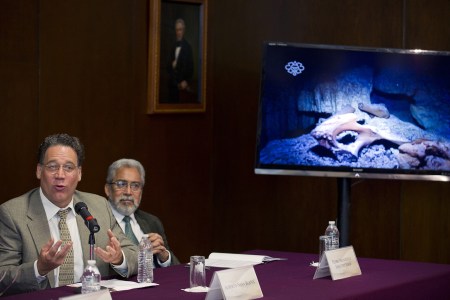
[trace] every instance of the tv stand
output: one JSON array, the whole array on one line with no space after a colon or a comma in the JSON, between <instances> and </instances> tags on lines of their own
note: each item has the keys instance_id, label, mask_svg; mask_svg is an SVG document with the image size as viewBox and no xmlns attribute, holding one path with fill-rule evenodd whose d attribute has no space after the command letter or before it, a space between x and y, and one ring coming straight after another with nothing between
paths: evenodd
<instances>
[{"instance_id":1,"label":"tv stand","mask_svg":"<svg viewBox=\"0 0 450 300\"><path fill-rule=\"evenodd\" d=\"M350 202L351 184L351 178L338 178L338 211L337 226L339 230L340 236L340 247L350 246L349 234L350 222L350 208L351 200Z\"/></svg>"}]
</instances>

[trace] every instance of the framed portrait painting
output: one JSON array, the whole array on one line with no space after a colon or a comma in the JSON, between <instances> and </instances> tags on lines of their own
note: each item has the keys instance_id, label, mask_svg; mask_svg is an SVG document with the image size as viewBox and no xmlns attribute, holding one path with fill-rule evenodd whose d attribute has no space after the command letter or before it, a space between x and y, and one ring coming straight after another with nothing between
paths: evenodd
<instances>
[{"instance_id":1,"label":"framed portrait painting","mask_svg":"<svg viewBox=\"0 0 450 300\"><path fill-rule=\"evenodd\" d=\"M204 112L206 107L206 74L207 20L207 0L150 0L149 11L149 38L148 61L148 113L187 113Z\"/></svg>"}]
</instances>

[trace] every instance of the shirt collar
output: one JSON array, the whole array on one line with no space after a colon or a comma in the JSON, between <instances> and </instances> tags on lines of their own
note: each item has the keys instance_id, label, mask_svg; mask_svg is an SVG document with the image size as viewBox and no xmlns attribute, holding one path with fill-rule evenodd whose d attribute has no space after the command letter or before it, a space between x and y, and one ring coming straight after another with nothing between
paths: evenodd
<instances>
[{"instance_id":1,"label":"shirt collar","mask_svg":"<svg viewBox=\"0 0 450 300\"><path fill-rule=\"evenodd\" d=\"M126 216L124 215L119 212L111 205L110 204L114 217L115 215L116 220L120 220L118 221L123 222L123 218ZM136 221L134 214L134 213L129 216L135 223Z\"/></svg>"},{"instance_id":2,"label":"shirt collar","mask_svg":"<svg viewBox=\"0 0 450 300\"><path fill-rule=\"evenodd\" d=\"M40 187L39 191L41 200L47 217L47 221L48 221L54 217L58 212L61 208L52 203L44 194L41 187ZM72 199L68 206L62 209L64 209L70 207L71 209L72 210L68 213L75 215L74 207L73 202L73 197Z\"/></svg>"}]
</instances>

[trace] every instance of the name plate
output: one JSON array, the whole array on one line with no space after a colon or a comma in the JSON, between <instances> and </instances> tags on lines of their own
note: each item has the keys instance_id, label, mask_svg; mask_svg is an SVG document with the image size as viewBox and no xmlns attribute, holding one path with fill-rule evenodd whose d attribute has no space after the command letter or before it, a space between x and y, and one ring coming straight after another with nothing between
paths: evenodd
<instances>
[{"instance_id":1,"label":"name plate","mask_svg":"<svg viewBox=\"0 0 450 300\"><path fill-rule=\"evenodd\" d=\"M232 299L255 299L262 298L263 294L253 266L248 266L239 268L216 271L214 274L207 294L205 300Z\"/></svg>"},{"instance_id":2,"label":"name plate","mask_svg":"<svg viewBox=\"0 0 450 300\"><path fill-rule=\"evenodd\" d=\"M361 270L354 251L353 246L345 247L333 250L325 251L322 257L314 275L313 279L321 278L332 275L331 276L333 280L337 280L360 275L362 274Z\"/></svg>"},{"instance_id":3,"label":"name plate","mask_svg":"<svg viewBox=\"0 0 450 300\"><path fill-rule=\"evenodd\" d=\"M59 300L112 300L111 294L110 293L108 289L102 289L102 290L95 292L84 294L73 295L73 296L60 297Z\"/></svg>"}]
</instances>

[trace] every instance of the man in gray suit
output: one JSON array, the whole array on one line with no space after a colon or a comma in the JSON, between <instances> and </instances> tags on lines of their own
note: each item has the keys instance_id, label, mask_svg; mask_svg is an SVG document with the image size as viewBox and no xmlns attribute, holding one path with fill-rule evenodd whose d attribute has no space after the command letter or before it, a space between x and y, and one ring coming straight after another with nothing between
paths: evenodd
<instances>
[{"instance_id":1,"label":"man in gray suit","mask_svg":"<svg viewBox=\"0 0 450 300\"><path fill-rule=\"evenodd\" d=\"M165 267L176 264L180 264L178 260L169 248L167 238L162 223L158 217L138 209L141 202L143 189L145 182L145 171L141 163L133 159L121 159L112 163L108 169L105 187L105 192L111 205L113 213L117 221L129 239L135 243L138 244L144 234L148 234L148 237L151 241L154 258L155 267Z\"/></svg>"},{"instance_id":2,"label":"man in gray suit","mask_svg":"<svg viewBox=\"0 0 450 300\"><path fill-rule=\"evenodd\" d=\"M36 175L40 182L40 187L32 190L23 195L8 201L0 205L0 274L6 274L0 284L0 293L12 294L55 287L80 281L85 262L91 257L89 239L91 233L81 216L75 213L76 204L83 201L90 212L96 219L101 230L95 234L96 247L92 254L96 256L97 265L102 276L117 274L127 277L137 273L137 256L138 248L127 239L118 225L105 198L97 195L77 191L76 187L81 178L81 169L84 158L84 148L77 138L64 134L56 134L46 138L39 148ZM67 211L64 217L59 211ZM63 219L65 224L61 226Z\"/></svg>"}]
</instances>

